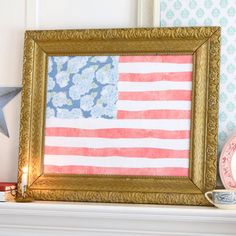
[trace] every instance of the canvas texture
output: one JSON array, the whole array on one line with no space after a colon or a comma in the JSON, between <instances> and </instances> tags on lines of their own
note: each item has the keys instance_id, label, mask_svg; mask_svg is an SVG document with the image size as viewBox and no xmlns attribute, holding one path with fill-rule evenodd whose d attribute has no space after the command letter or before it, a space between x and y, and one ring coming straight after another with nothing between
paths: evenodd
<instances>
[{"instance_id":1,"label":"canvas texture","mask_svg":"<svg viewBox=\"0 0 236 236\"><path fill-rule=\"evenodd\" d=\"M135 175L158 176L188 176L189 167L189 147L192 85L192 56L180 55L171 56L167 55L149 55L147 56L97 56L49 57L48 70L47 101L45 139L44 171L48 173L81 174Z\"/></svg>"}]
</instances>

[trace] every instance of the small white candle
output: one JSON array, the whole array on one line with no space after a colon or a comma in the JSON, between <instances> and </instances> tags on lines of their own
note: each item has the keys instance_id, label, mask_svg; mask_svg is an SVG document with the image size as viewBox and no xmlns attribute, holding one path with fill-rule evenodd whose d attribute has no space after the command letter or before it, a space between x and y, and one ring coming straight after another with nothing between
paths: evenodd
<instances>
[{"instance_id":1,"label":"small white candle","mask_svg":"<svg viewBox=\"0 0 236 236\"><path fill-rule=\"evenodd\" d=\"M22 194L24 194L27 184L28 174L28 168L27 167L23 167L22 172L23 172L22 175L21 183L22 189Z\"/></svg>"}]
</instances>

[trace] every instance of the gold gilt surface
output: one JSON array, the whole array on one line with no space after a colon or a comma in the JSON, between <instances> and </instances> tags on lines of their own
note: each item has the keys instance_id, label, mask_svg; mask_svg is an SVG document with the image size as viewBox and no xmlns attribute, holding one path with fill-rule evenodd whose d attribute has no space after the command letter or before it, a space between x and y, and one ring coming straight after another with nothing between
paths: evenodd
<instances>
[{"instance_id":1,"label":"gold gilt surface","mask_svg":"<svg viewBox=\"0 0 236 236\"><path fill-rule=\"evenodd\" d=\"M208 203L204 197L204 192L214 189L216 181L216 171L218 112L219 71L220 59L220 27L195 27L193 28L150 28L128 29L90 30L65 30L43 31L27 31L25 35L22 98L20 128L20 137L18 183L20 189L22 170L23 166L28 166L29 170L28 184L29 182L28 194L39 200L55 200L78 201L138 203L197 205L207 205ZM150 177L89 175L47 175L43 173L43 157L46 89L47 81L47 57L53 55L107 55L165 54L193 54L193 85L191 129L189 177Z\"/></svg>"}]
</instances>

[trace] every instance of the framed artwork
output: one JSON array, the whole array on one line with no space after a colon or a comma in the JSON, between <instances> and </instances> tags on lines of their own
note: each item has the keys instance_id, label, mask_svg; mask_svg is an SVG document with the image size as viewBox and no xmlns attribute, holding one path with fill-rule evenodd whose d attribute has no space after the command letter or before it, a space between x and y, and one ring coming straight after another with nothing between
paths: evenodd
<instances>
[{"instance_id":1,"label":"framed artwork","mask_svg":"<svg viewBox=\"0 0 236 236\"><path fill-rule=\"evenodd\" d=\"M22 169L28 167L27 182L27 194L38 200L53 200L140 203L202 205L208 204L204 197L204 193L214 188L216 180L218 102L220 34L220 27L198 27L194 28L160 28L138 29L32 31L27 31L25 35L24 63L20 139L19 170L18 184L22 185Z\"/></svg>"}]
</instances>

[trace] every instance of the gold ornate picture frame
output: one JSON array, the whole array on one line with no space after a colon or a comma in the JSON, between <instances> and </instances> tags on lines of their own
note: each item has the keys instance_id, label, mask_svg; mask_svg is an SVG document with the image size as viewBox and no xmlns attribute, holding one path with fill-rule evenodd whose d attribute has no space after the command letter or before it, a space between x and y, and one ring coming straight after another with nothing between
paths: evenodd
<instances>
[{"instance_id":1,"label":"gold ornate picture frame","mask_svg":"<svg viewBox=\"0 0 236 236\"><path fill-rule=\"evenodd\" d=\"M18 188L21 192L23 168L28 166L27 185L27 194L38 200L79 201L133 203L173 204L196 205L209 205L203 194L215 188L216 179L218 108L219 71L220 59L220 27L195 27L193 28L159 28L84 30L27 31L25 35L22 98L20 129L19 165L18 178ZM127 60L133 62L141 59L152 60L150 64L162 67L161 63L167 60L167 68L175 65L177 56L184 58L191 58L191 104L189 116L190 125L189 130L189 145L186 175L164 174L133 174L116 174L96 172L86 174L88 170L68 173L64 172L54 172L47 171L46 147L48 140L45 136L47 131L46 111L48 107L49 87L49 80L52 72L55 68L54 64L60 57L63 61L55 73L61 70L70 70L67 80L71 80L75 83L75 73L69 69L68 61L77 57L79 61L86 57L95 68L92 73L97 73L96 61L108 60L106 56L115 61L120 58L121 63ZM82 76L83 72L79 72L76 78ZM129 117L139 113L128 113ZM160 110L155 113L160 118ZM60 85L63 89L67 85ZM127 89L122 83L122 88ZM144 71L146 66L142 64ZM149 112L146 116L150 118ZM81 121L77 119L76 124ZM87 73L84 79L88 78ZM106 78L110 77L105 73ZM166 140L165 145L170 141Z\"/></svg>"}]
</instances>

